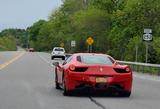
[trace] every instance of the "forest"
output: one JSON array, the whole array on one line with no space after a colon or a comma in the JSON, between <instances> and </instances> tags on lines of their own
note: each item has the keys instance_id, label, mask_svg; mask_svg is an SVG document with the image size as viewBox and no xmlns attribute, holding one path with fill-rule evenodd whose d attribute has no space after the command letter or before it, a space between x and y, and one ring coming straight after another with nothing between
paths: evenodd
<instances>
[{"instance_id":1,"label":"forest","mask_svg":"<svg viewBox=\"0 0 160 109\"><path fill-rule=\"evenodd\" d=\"M112 56L118 60L132 61L145 62L146 46L146 42L148 45L148 63L160 63L160 7L159 0L63 0L63 4L58 8L50 13L49 14L48 20L40 20L36 22L25 30L21 29L9 29L3 30L0 34L0 50L6 48L15 49L16 44L23 47L32 47L39 51L51 51L53 47L57 46L61 46L62 42L64 45L64 47L68 53L81 52L87 52L88 46L86 42L88 37L91 37L95 40L92 46L93 52L100 53L104 53L108 54ZM153 41L148 41L150 42L143 41L144 28L152 29ZM71 48L71 41L76 41L76 46ZM15 45L10 48L10 44ZM3 44L6 40L6 46Z\"/></svg>"}]
</instances>

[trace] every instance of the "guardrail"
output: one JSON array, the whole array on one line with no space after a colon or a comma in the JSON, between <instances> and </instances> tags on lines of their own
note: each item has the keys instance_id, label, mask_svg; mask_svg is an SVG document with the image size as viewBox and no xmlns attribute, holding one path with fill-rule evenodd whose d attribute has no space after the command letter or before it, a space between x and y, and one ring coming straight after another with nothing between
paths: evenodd
<instances>
[{"instance_id":1,"label":"guardrail","mask_svg":"<svg viewBox=\"0 0 160 109\"><path fill-rule=\"evenodd\" d=\"M118 63L130 65L130 66L134 72L135 71L138 72L151 74L158 75L160 76L160 65L159 64L155 64L143 63L135 62L121 61L117 61Z\"/></svg>"}]
</instances>

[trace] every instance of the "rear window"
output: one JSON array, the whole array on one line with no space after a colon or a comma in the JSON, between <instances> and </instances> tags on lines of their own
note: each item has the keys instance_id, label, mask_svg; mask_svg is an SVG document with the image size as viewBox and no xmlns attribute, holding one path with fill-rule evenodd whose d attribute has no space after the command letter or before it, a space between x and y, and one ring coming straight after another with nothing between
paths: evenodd
<instances>
[{"instance_id":1,"label":"rear window","mask_svg":"<svg viewBox=\"0 0 160 109\"><path fill-rule=\"evenodd\" d=\"M60 48L55 48L54 51L64 51L64 49Z\"/></svg>"},{"instance_id":2,"label":"rear window","mask_svg":"<svg viewBox=\"0 0 160 109\"><path fill-rule=\"evenodd\" d=\"M112 60L107 56L93 55L81 55L83 56L79 56L79 58L82 58L77 60L79 61L79 60L83 63L88 64L98 64L107 65L111 65L115 62Z\"/></svg>"}]
</instances>

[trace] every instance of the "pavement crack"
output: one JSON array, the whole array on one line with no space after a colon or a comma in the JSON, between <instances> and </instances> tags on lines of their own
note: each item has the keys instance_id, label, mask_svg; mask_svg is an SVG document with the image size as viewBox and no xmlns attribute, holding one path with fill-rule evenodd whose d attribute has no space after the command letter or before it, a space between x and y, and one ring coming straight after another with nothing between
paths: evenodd
<instances>
[{"instance_id":1,"label":"pavement crack","mask_svg":"<svg viewBox=\"0 0 160 109\"><path fill-rule=\"evenodd\" d=\"M88 98L92 101L90 102L92 102L98 106L99 107L103 109L107 109L107 108L97 101L91 97Z\"/></svg>"}]
</instances>

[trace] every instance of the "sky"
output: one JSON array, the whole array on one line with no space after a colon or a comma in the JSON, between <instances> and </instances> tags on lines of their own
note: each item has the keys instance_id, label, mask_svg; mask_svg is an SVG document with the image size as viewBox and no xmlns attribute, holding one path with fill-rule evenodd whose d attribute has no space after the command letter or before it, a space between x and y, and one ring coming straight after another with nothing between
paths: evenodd
<instances>
[{"instance_id":1,"label":"sky","mask_svg":"<svg viewBox=\"0 0 160 109\"><path fill-rule=\"evenodd\" d=\"M52 11L53 10L57 8L62 4L61 0L0 0L0 31L7 28L19 28L24 29L31 25L35 22L41 19L43 19L47 20L48 17Z\"/></svg>"}]
</instances>

